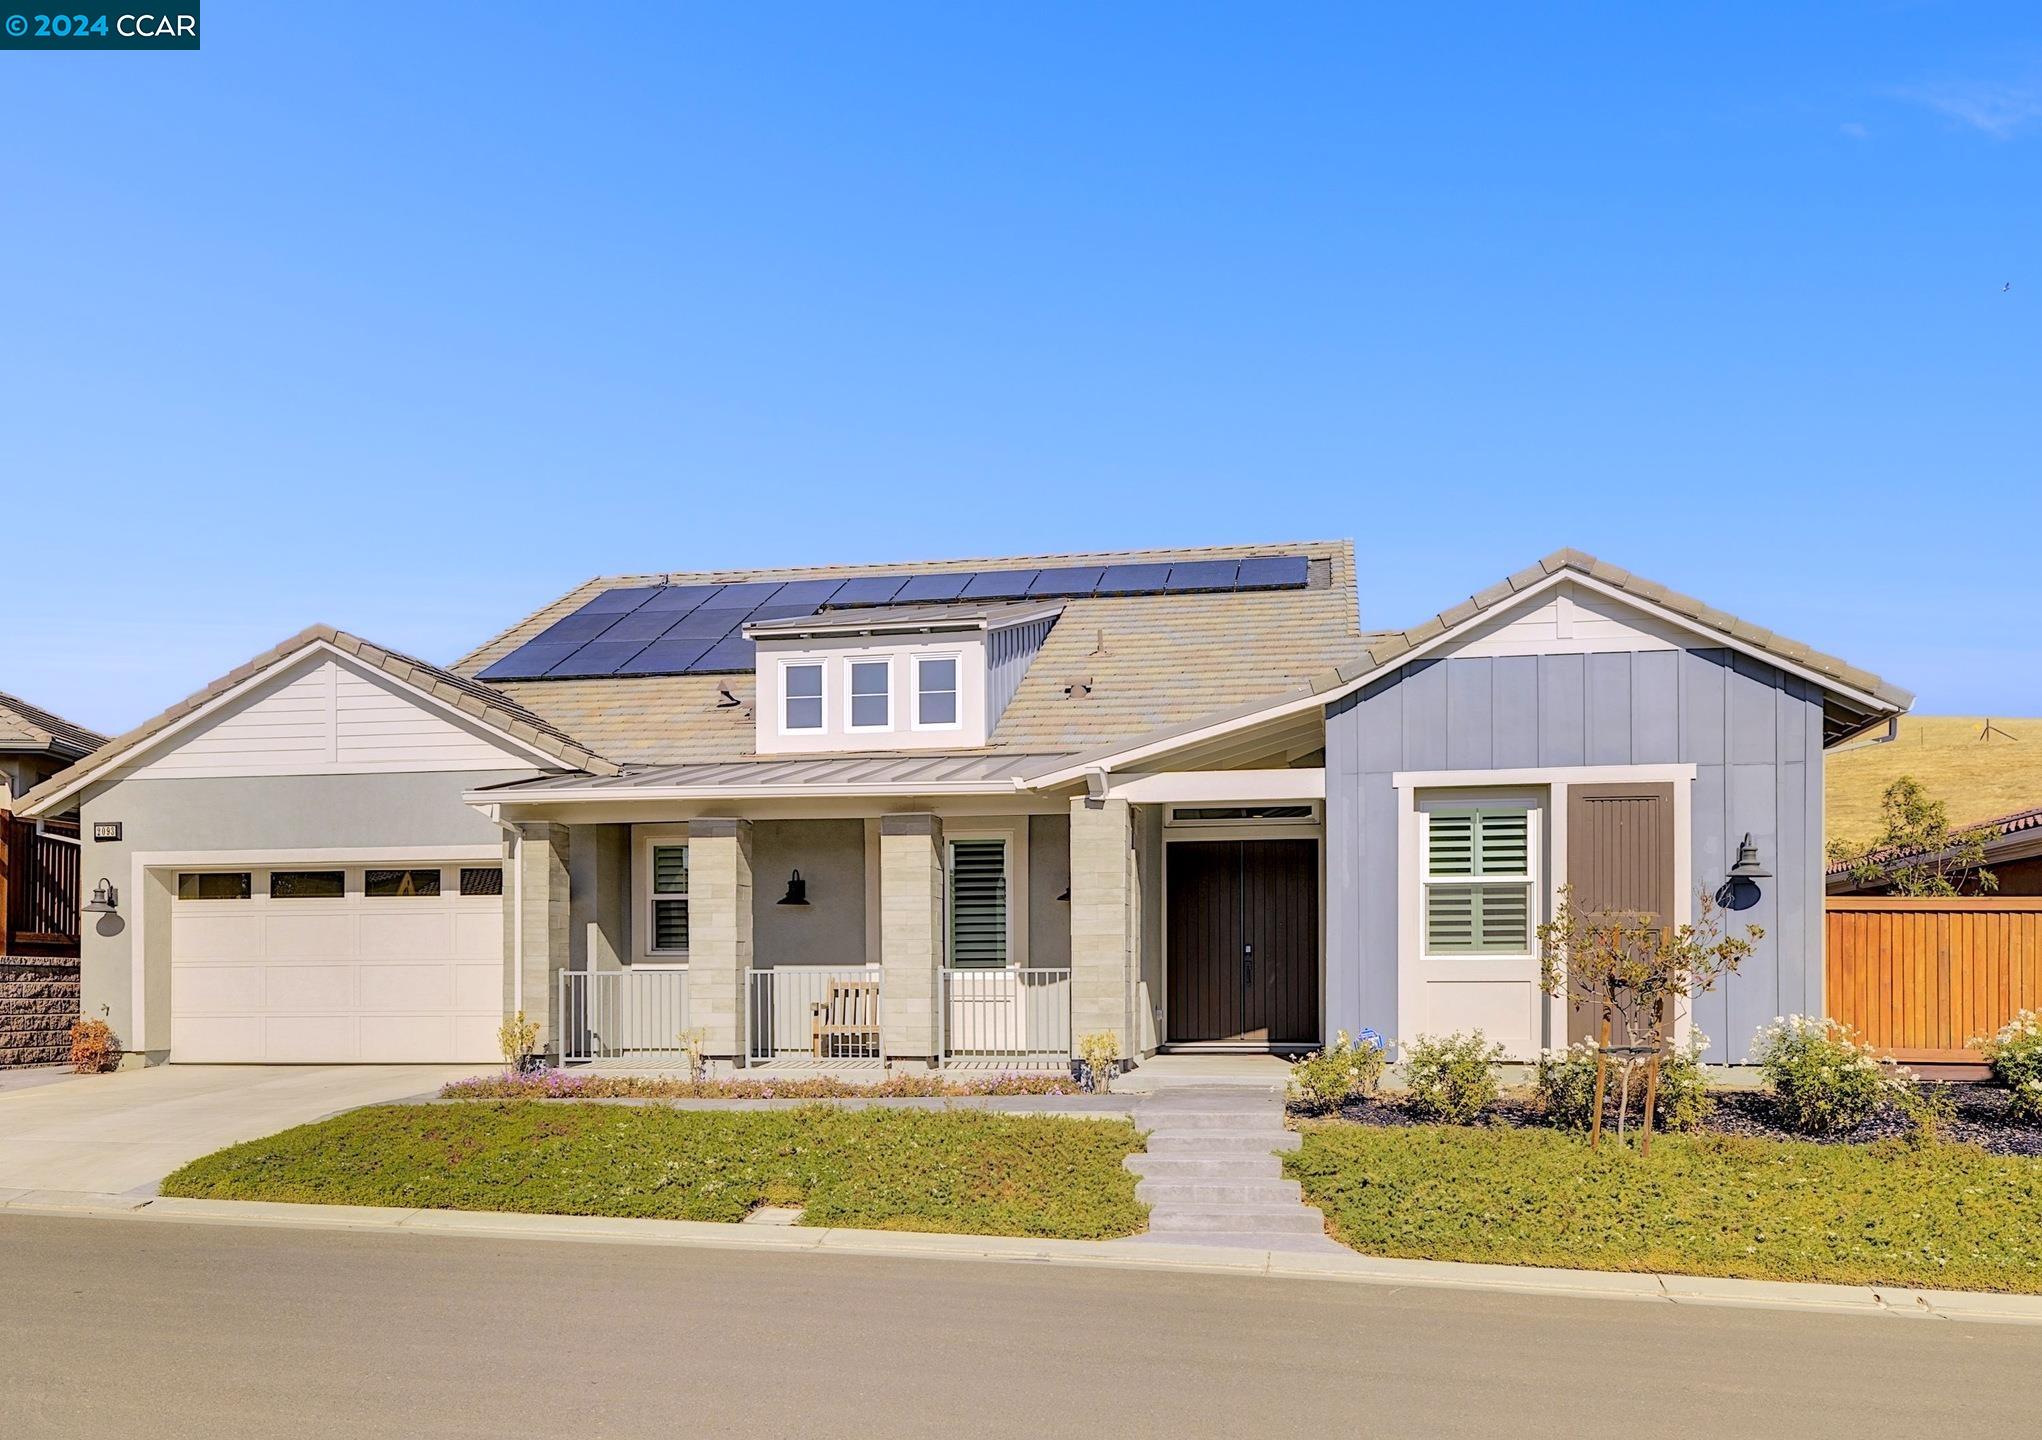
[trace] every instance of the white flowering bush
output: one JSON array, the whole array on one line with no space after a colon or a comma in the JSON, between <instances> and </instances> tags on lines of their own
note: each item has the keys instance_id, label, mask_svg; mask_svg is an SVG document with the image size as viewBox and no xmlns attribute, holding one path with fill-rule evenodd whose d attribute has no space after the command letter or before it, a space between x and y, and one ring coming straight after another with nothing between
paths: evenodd
<instances>
[{"instance_id":1,"label":"white flowering bush","mask_svg":"<svg viewBox=\"0 0 2042 1440\"><path fill-rule=\"evenodd\" d=\"M1534 1079L1534 1092L1544 1114L1553 1124L1566 1129L1587 1130L1593 1119L1595 1074L1598 1046L1594 1040L1585 1040L1559 1050L1542 1050ZM1662 1130L1692 1130L1707 1114L1712 1104L1701 1059L1708 1038L1696 1030L1685 1047L1663 1054L1653 1122ZM1611 1095L1615 1094L1616 1068L1611 1069Z\"/></svg>"},{"instance_id":2,"label":"white flowering bush","mask_svg":"<svg viewBox=\"0 0 2042 1440\"><path fill-rule=\"evenodd\" d=\"M1970 1040L1969 1045L1981 1052L1990 1067L1994 1080L2011 1091L2009 1114L2016 1118L2031 1121L2042 1121L2042 1014L2024 1009L1991 1036Z\"/></svg>"},{"instance_id":3,"label":"white flowering bush","mask_svg":"<svg viewBox=\"0 0 2042 1440\"><path fill-rule=\"evenodd\" d=\"M1289 1100L1304 1110L1326 1110L1376 1092L1386 1065L1386 1049L1380 1037L1366 1031L1358 1042L1341 1029L1333 1045L1299 1059L1291 1065L1287 1083Z\"/></svg>"},{"instance_id":4,"label":"white flowering bush","mask_svg":"<svg viewBox=\"0 0 2042 1440\"><path fill-rule=\"evenodd\" d=\"M1826 1018L1795 1015L1777 1018L1758 1032L1754 1052L1761 1074L1786 1124L1804 1134L1830 1135L1853 1129L1871 1116L1883 1100L1900 1098L1898 1089L1912 1090L1911 1077L1900 1071L1891 1076L1872 1046L1859 1041L1850 1027Z\"/></svg>"},{"instance_id":5,"label":"white flowering bush","mask_svg":"<svg viewBox=\"0 0 2042 1440\"><path fill-rule=\"evenodd\" d=\"M1416 1118L1470 1125L1499 1095L1494 1066L1505 1058L1502 1044L1489 1042L1480 1030L1441 1037L1421 1037L1404 1048L1399 1072L1406 1088L1405 1106Z\"/></svg>"}]
</instances>

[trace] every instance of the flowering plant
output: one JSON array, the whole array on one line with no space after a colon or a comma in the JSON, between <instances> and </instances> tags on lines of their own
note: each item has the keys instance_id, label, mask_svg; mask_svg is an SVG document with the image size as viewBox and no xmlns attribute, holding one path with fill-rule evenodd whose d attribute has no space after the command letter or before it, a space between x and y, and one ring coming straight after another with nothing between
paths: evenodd
<instances>
[{"instance_id":1,"label":"flowering plant","mask_svg":"<svg viewBox=\"0 0 2042 1440\"><path fill-rule=\"evenodd\" d=\"M1387 1062L1386 1046L1377 1032L1365 1029L1357 1042L1341 1029L1333 1045L1293 1062L1287 1078L1288 1097L1302 1108L1322 1111L1376 1091Z\"/></svg>"},{"instance_id":2,"label":"flowering plant","mask_svg":"<svg viewBox=\"0 0 2042 1440\"><path fill-rule=\"evenodd\" d=\"M1542 1050L1534 1078L1534 1090L1544 1112L1553 1123L1568 1129L1587 1130L1593 1117L1597 1061L1602 1051L1592 1038L1558 1050ZM1696 1030L1685 1047L1664 1054L1654 1105L1655 1122L1664 1130L1694 1129L1712 1106L1701 1058L1708 1038ZM1620 1087L1620 1131L1628 1107L1629 1083ZM1627 1068L1622 1075L1627 1083L1631 1077Z\"/></svg>"},{"instance_id":3,"label":"flowering plant","mask_svg":"<svg viewBox=\"0 0 2042 1440\"><path fill-rule=\"evenodd\" d=\"M1982 1053L1991 1069L1994 1080L2011 1091L2009 1114L2016 1118L2032 1121L2042 1120L2042 1016L2033 1010L2023 1009L1991 1036L1972 1039L1968 1044Z\"/></svg>"},{"instance_id":4,"label":"flowering plant","mask_svg":"<svg viewBox=\"0 0 2042 1440\"><path fill-rule=\"evenodd\" d=\"M1777 1018L1758 1032L1753 1052L1767 1087L1787 1124L1805 1134L1834 1134L1854 1129L1872 1115L1883 1099L1898 1099L1896 1088L1912 1089L1912 1075L1901 1069L1888 1074L1887 1064L1871 1045L1861 1042L1848 1026L1826 1018L1797 1015Z\"/></svg>"},{"instance_id":5,"label":"flowering plant","mask_svg":"<svg viewBox=\"0 0 2042 1440\"><path fill-rule=\"evenodd\" d=\"M1468 1033L1437 1037L1422 1036L1404 1048L1400 1068L1406 1090L1405 1107L1418 1118L1470 1125L1499 1095L1494 1066L1505 1057L1502 1044L1489 1042L1480 1029Z\"/></svg>"}]
</instances>

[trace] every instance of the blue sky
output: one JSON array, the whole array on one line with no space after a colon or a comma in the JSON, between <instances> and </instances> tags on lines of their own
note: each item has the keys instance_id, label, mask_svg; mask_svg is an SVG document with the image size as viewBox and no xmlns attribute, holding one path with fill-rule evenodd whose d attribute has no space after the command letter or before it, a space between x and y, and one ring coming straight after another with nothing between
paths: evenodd
<instances>
[{"instance_id":1,"label":"blue sky","mask_svg":"<svg viewBox=\"0 0 2042 1440\"><path fill-rule=\"evenodd\" d=\"M106 730L126 727L314 619L443 661L594 572L1333 536L1357 540L1364 623L1410 624L1565 543L1586 549L1890 676L1931 712L2042 714L2036 539L2042 499L2042 21L2032 5L1620 6L248 5L215 0L200 54L0 54L0 685Z\"/></svg>"}]
</instances>

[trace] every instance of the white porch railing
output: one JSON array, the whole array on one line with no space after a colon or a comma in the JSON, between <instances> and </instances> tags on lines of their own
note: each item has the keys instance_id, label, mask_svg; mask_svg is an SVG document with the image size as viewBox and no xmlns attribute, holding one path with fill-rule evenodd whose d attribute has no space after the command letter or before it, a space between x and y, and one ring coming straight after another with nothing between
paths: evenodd
<instances>
[{"instance_id":1,"label":"white porch railing","mask_svg":"<svg viewBox=\"0 0 2042 1440\"><path fill-rule=\"evenodd\" d=\"M556 1032L559 1038L561 1064L592 1063L670 1067L686 1065L686 1048L681 1036L690 1027L686 968L665 968L561 973Z\"/></svg>"},{"instance_id":2,"label":"white porch railing","mask_svg":"<svg viewBox=\"0 0 2042 1440\"><path fill-rule=\"evenodd\" d=\"M981 1061L1056 1067L1067 1066L1071 1056L1071 969L947 969L942 971L945 1060L953 1063Z\"/></svg>"},{"instance_id":3,"label":"white porch railing","mask_svg":"<svg viewBox=\"0 0 2042 1440\"><path fill-rule=\"evenodd\" d=\"M748 980L746 1029L749 1064L884 1065L881 1035L881 972L878 966L839 969L807 966L784 966L751 972Z\"/></svg>"}]
</instances>

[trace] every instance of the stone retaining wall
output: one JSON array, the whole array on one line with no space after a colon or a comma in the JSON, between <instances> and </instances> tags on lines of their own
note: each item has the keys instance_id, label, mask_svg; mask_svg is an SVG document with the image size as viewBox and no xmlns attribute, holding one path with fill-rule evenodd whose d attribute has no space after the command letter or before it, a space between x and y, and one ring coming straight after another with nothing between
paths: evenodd
<instances>
[{"instance_id":1,"label":"stone retaining wall","mask_svg":"<svg viewBox=\"0 0 2042 1440\"><path fill-rule=\"evenodd\" d=\"M79 1016L79 961L72 959L0 958L0 1068L62 1062L69 1058L69 1027Z\"/></svg>"}]
</instances>

